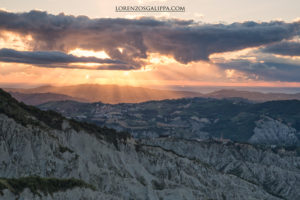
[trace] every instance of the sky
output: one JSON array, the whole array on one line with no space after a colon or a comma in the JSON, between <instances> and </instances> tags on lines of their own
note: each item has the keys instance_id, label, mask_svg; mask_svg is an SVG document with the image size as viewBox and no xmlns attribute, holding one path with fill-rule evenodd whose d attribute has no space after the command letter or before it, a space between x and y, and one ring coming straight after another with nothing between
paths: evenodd
<instances>
[{"instance_id":1,"label":"sky","mask_svg":"<svg viewBox=\"0 0 300 200\"><path fill-rule=\"evenodd\" d=\"M300 1L292 0L266 0L262 1L254 0L145 0L116 0L112 1L102 0L45 0L41 1L33 0L0 0L0 85L28 87L47 84L56 85L69 85L90 83L101 84L113 84L149 87L156 86L231 86L260 87L300 87ZM128 6L135 5L141 6L150 5L185 6L185 13L123 13L115 12L116 6Z\"/></svg>"}]
</instances>

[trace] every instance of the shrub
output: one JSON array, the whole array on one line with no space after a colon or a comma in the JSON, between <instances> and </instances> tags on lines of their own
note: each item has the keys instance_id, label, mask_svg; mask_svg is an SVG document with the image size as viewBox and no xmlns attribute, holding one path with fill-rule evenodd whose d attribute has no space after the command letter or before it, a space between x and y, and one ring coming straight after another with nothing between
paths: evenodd
<instances>
[{"instance_id":1,"label":"shrub","mask_svg":"<svg viewBox=\"0 0 300 200\"><path fill-rule=\"evenodd\" d=\"M11 178L0 178L0 193L4 194L3 193L3 189L8 189L15 194L18 195L26 188L27 188L34 194L36 194L40 196L39 192L43 192L45 195L50 194L52 194L59 191L65 191L69 189L72 189L76 187L87 188L94 190L95 190L95 187L89 184L88 184L81 180L72 178L70 179L47 178L45 178L34 176L29 176L31 177Z\"/></svg>"}]
</instances>

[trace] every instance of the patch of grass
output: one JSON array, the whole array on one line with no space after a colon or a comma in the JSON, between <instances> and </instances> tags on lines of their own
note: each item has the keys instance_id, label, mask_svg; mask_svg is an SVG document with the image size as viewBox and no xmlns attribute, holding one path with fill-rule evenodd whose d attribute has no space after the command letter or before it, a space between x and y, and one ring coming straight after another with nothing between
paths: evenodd
<instances>
[{"instance_id":1,"label":"patch of grass","mask_svg":"<svg viewBox=\"0 0 300 200\"><path fill-rule=\"evenodd\" d=\"M59 151L62 153L68 152L71 153L75 152L67 147L59 145Z\"/></svg>"},{"instance_id":2,"label":"patch of grass","mask_svg":"<svg viewBox=\"0 0 300 200\"><path fill-rule=\"evenodd\" d=\"M70 179L47 178L38 177L34 176L29 176L31 177L13 178L0 178L0 194L4 195L3 194L3 189L8 189L13 193L17 195L21 194L25 188L27 188L34 194L41 196L42 195L38 192L42 192L44 195L51 194L52 194L59 191L65 191L69 189L72 189L76 187L84 188L88 188L94 190L95 190L95 187L81 180L72 178Z\"/></svg>"},{"instance_id":3,"label":"patch of grass","mask_svg":"<svg viewBox=\"0 0 300 200\"><path fill-rule=\"evenodd\" d=\"M152 185L154 190L163 190L165 187L165 183L163 182L159 183L158 181L154 180L152 180Z\"/></svg>"},{"instance_id":4,"label":"patch of grass","mask_svg":"<svg viewBox=\"0 0 300 200\"><path fill-rule=\"evenodd\" d=\"M148 185L147 184L147 183L144 177L142 176L137 176L137 180L144 186Z\"/></svg>"}]
</instances>

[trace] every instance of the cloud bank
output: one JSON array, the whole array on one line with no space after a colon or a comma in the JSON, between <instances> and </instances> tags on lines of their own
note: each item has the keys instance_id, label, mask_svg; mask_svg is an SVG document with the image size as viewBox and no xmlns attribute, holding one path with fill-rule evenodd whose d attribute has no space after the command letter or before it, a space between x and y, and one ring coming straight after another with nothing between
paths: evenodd
<instances>
[{"instance_id":1,"label":"cloud bank","mask_svg":"<svg viewBox=\"0 0 300 200\"><path fill-rule=\"evenodd\" d=\"M276 54L290 56L300 56L300 43L294 42L283 42L279 43L265 47L262 51L263 52Z\"/></svg>"},{"instance_id":2,"label":"cloud bank","mask_svg":"<svg viewBox=\"0 0 300 200\"><path fill-rule=\"evenodd\" d=\"M17 50L2 48L4 49L0 49L0 61L5 62L18 63L31 64L36 66L49 67L73 68L87 68L85 67L81 67L75 64L85 64L92 63L100 65L94 69L108 69L111 67L112 70L119 69L127 70L132 68L125 63L117 60L105 59L101 59L94 57L78 57L70 54L66 54L62 52L54 51L15 51ZM88 69L93 69L92 67Z\"/></svg>"},{"instance_id":3,"label":"cloud bank","mask_svg":"<svg viewBox=\"0 0 300 200\"><path fill-rule=\"evenodd\" d=\"M248 78L254 80L274 81L295 82L300 82L300 65L293 64L289 63L279 62L252 62L245 60L237 60L226 63L218 63L218 65L224 69L234 69L244 73L247 74Z\"/></svg>"},{"instance_id":4,"label":"cloud bank","mask_svg":"<svg viewBox=\"0 0 300 200\"><path fill-rule=\"evenodd\" d=\"M0 37L2 31L10 31L23 36L30 35L33 39L28 43L32 51L17 51L10 49L0 49L0 61L7 62L25 63L43 67L81 68L85 69L89 67L76 65L76 63L99 63L93 69L124 70L138 69L147 64L148 54L155 53L172 57L177 61L184 64L192 62L205 61L210 62L210 54L228 52L254 47L261 47L256 53L262 53L296 56L300 56L300 43L291 42L293 38L300 35L300 22L287 23L278 21L259 23L250 21L242 23L224 24L204 24L189 20L159 20L152 18L126 19L116 18L106 18L92 19L85 16L74 16L62 14L54 15L39 11L33 11L22 13L14 13L1 10L0 15ZM235 60L231 62L215 63L222 69L234 69L245 73L254 79L277 81L299 81L300 65L296 63L278 62L274 60L255 62L248 60ZM105 51L111 59L101 59L94 57L79 57L66 53L77 48L98 51Z\"/></svg>"},{"instance_id":5,"label":"cloud bank","mask_svg":"<svg viewBox=\"0 0 300 200\"><path fill-rule=\"evenodd\" d=\"M171 56L179 62L184 63L188 63L193 61L208 60L210 55L215 53L239 50L245 48L271 44L277 42L287 39L299 34L300 22L290 23L281 22L259 23L254 22L236 23L227 25L221 24L200 24L193 21L169 20L157 20L152 18L130 19L111 19L107 18L91 19L85 16L54 15L39 11L33 11L25 13L13 13L0 11L0 29L11 31L24 35L30 34L33 38L31 45L34 50L51 50L67 52L73 49L78 48L100 51L104 50L112 59L121 60L137 67L143 65L142 59L147 58L147 53L158 53ZM120 47L124 50L122 52L118 51Z\"/></svg>"}]
</instances>

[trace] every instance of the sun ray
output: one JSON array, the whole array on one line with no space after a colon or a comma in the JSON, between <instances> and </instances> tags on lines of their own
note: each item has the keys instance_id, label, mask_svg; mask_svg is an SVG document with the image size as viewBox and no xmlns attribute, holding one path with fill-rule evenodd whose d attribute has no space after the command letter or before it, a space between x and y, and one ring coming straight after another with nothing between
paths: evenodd
<instances>
[{"instance_id":1,"label":"sun ray","mask_svg":"<svg viewBox=\"0 0 300 200\"><path fill-rule=\"evenodd\" d=\"M88 50L77 48L75 49L74 49L68 52L70 54L71 54L75 56L84 57L95 57L103 59L107 59L111 57L104 51L96 51Z\"/></svg>"}]
</instances>

